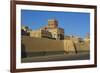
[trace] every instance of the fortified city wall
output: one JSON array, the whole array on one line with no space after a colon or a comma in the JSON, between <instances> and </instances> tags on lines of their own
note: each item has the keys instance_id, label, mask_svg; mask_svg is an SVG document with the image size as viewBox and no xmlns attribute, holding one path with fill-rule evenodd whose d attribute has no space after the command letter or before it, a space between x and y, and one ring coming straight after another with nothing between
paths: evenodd
<instances>
[{"instance_id":1,"label":"fortified city wall","mask_svg":"<svg viewBox=\"0 0 100 73\"><path fill-rule=\"evenodd\" d=\"M30 56L28 57L33 56L43 55L46 54L44 55L48 54L46 55L54 54L67 53L65 54L70 53L76 53L85 52L89 52L89 42L83 43L77 43L79 42L76 43L72 40L55 40L44 38L37 38L26 36L22 36L22 42L21 40L22 46L22 52L25 52L23 53L27 55L25 56Z\"/></svg>"}]
</instances>

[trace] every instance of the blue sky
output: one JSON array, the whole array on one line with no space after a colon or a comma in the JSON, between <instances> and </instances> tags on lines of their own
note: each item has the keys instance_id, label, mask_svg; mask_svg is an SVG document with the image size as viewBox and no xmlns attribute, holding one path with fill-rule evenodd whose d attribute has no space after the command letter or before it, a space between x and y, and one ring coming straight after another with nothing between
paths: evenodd
<instances>
[{"instance_id":1,"label":"blue sky","mask_svg":"<svg viewBox=\"0 0 100 73\"><path fill-rule=\"evenodd\" d=\"M80 12L82 13L76 12L63 12L49 11L30 10L21 10L21 24L27 26L33 30L38 29L42 27L47 25L49 19L56 19L58 22L59 27L64 28L65 32L65 35L75 35L79 36L83 38L86 34L86 33L90 32L90 13L84 13Z\"/></svg>"}]
</instances>

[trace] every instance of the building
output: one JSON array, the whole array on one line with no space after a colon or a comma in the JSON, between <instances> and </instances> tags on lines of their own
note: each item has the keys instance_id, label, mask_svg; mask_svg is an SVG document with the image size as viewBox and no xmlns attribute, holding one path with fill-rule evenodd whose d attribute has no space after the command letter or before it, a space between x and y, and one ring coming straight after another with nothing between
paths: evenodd
<instances>
[{"instance_id":1,"label":"building","mask_svg":"<svg viewBox=\"0 0 100 73\"><path fill-rule=\"evenodd\" d=\"M52 36L50 32L48 31L44 31L46 30L38 29L40 30L35 30L30 32L30 37L41 38L52 38Z\"/></svg>"},{"instance_id":2,"label":"building","mask_svg":"<svg viewBox=\"0 0 100 73\"><path fill-rule=\"evenodd\" d=\"M29 36L30 35L29 30L30 29L26 26L21 26L21 34L23 37L23 35L25 36Z\"/></svg>"},{"instance_id":3,"label":"building","mask_svg":"<svg viewBox=\"0 0 100 73\"><path fill-rule=\"evenodd\" d=\"M58 25L58 21L54 19L50 19L52 20L48 20L48 26L44 27L44 28L50 32L52 36L52 38L60 40L59 39L61 40L64 39L64 29L63 28L59 28Z\"/></svg>"},{"instance_id":4,"label":"building","mask_svg":"<svg viewBox=\"0 0 100 73\"><path fill-rule=\"evenodd\" d=\"M28 28L24 26L25 27L21 27L23 28L21 29L25 31L23 35L26 35L25 32L28 33L29 33L30 37L41 38L46 38L59 40L63 40L64 38L64 29L63 28L59 28L58 25L58 21L54 19L50 19L52 20L48 20L48 22L47 26L41 28L37 30L31 30L30 32ZM23 32L23 31L22 30L22 32Z\"/></svg>"},{"instance_id":5,"label":"building","mask_svg":"<svg viewBox=\"0 0 100 73\"><path fill-rule=\"evenodd\" d=\"M85 38L84 39L85 42L90 42L90 35L91 34L87 33Z\"/></svg>"}]
</instances>

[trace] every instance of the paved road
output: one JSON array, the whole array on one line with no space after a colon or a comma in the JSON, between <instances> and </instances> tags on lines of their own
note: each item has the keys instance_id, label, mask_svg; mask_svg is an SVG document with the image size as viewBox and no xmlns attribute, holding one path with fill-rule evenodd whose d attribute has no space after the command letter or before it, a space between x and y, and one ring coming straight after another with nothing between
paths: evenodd
<instances>
[{"instance_id":1,"label":"paved road","mask_svg":"<svg viewBox=\"0 0 100 73\"><path fill-rule=\"evenodd\" d=\"M26 63L24 62L42 62L53 61L57 61L70 60L84 60L89 59L89 53L81 53L77 54L71 53L73 54L62 54L54 55L44 56L34 57L24 58L23 57L22 62Z\"/></svg>"}]
</instances>

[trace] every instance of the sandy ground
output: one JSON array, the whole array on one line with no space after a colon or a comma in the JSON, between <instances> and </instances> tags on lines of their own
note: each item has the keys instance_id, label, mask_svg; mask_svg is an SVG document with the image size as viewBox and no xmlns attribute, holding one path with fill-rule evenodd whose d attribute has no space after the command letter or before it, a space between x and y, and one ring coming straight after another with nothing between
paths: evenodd
<instances>
[{"instance_id":1,"label":"sandy ground","mask_svg":"<svg viewBox=\"0 0 100 73\"><path fill-rule=\"evenodd\" d=\"M41 62L54 61L62 61L67 60L65 61L70 60L85 60L90 58L89 53L87 52L83 53L81 53L75 54L76 53L66 54L62 54L52 55L46 56L32 57L26 58L22 58L21 62L23 63L32 62Z\"/></svg>"}]
</instances>

